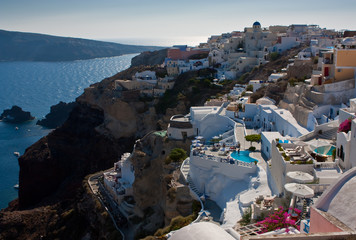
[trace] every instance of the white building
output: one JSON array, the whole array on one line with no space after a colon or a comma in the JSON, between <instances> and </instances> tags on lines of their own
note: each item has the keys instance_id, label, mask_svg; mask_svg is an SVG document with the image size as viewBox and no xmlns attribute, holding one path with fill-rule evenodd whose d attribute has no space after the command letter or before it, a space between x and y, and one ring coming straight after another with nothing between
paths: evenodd
<instances>
[{"instance_id":1,"label":"white building","mask_svg":"<svg viewBox=\"0 0 356 240\"><path fill-rule=\"evenodd\" d=\"M265 84L263 80L251 80L248 82L250 83L248 84L253 86L253 92L255 92L260 88L264 86Z\"/></svg>"},{"instance_id":2,"label":"white building","mask_svg":"<svg viewBox=\"0 0 356 240\"><path fill-rule=\"evenodd\" d=\"M272 141L277 139L284 140L285 138L278 132L261 132L261 153L265 155L267 159L269 159L271 158L272 146Z\"/></svg>"},{"instance_id":3,"label":"white building","mask_svg":"<svg viewBox=\"0 0 356 240\"><path fill-rule=\"evenodd\" d=\"M277 44L276 44L269 48L269 51L272 52L276 52L281 53L294 47L296 47L300 45L300 41L295 37L280 36L279 38L278 36Z\"/></svg>"},{"instance_id":4,"label":"white building","mask_svg":"<svg viewBox=\"0 0 356 240\"><path fill-rule=\"evenodd\" d=\"M143 82L152 83L150 84L155 84L157 83L157 79L155 71L151 71L147 70L147 71L140 72L136 72L132 79L133 79L133 81Z\"/></svg>"},{"instance_id":5,"label":"white building","mask_svg":"<svg viewBox=\"0 0 356 240\"><path fill-rule=\"evenodd\" d=\"M286 76L288 74L284 73L272 73L268 78L268 82L276 82L280 79Z\"/></svg>"},{"instance_id":6,"label":"white building","mask_svg":"<svg viewBox=\"0 0 356 240\"><path fill-rule=\"evenodd\" d=\"M133 189L132 185L135 179L134 170L133 166L131 162L131 153L126 153L122 155L121 160L114 164L114 169L103 173L104 181L104 186L109 192L112 196L115 201L120 205L125 196L133 196Z\"/></svg>"},{"instance_id":7,"label":"white building","mask_svg":"<svg viewBox=\"0 0 356 240\"><path fill-rule=\"evenodd\" d=\"M183 115L175 115L171 117L170 122L167 129L167 134L169 138L177 140L181 140L194 136L195 134L194 130L189 118Z\"/></svg>"}]
</instances>

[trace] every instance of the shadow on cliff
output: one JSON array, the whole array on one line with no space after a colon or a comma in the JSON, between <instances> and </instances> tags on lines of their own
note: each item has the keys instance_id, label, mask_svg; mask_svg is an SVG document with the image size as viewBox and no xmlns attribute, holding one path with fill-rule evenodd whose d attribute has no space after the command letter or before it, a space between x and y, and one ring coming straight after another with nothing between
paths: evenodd
<instances>
[{"instance_id":1,"label":"shadow on cliff","mask_svg":"<svg viewBox=\"0 0 356 240\"><path fill-rule=\"evenodd\" d=\"M24 209L40 205L56 202L57 200L70 199L74 197L77 189L81 184L82 179L87 175L101 170L110 168L123 152L130 150L134 142L134 138L116 139L110 136L100 134L94 129L104 122L104 114L102 110L91 107L87 105L79 104L71 113L67 121L59 128L53 131L28 148L23 156L19 158L20 171L19 176L20 189L19 190L19 208Z\"/></svg>"}]
</instances>

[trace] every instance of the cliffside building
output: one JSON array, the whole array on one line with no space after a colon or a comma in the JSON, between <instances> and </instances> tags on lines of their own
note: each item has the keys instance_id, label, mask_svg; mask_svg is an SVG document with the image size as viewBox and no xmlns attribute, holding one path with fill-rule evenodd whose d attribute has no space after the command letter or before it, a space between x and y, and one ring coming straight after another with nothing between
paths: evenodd
<instances>
[{"instance_id":1,"label":"cliffside building","mask_svg":"<svg viewBox=\"0 0 356 240\"><path fill-rule=\"evenodd\" d=\"M118 162L114 163L114 167L112 170L103 173L104 181L104 186L111 195L118 205L121 205L126 197L133 196L133 188L132 184L134 183L135 178L134 173L134 169L130 159L131 155L130 153L125 153ZM130 205L129 203L125 203L126 205ZM133 211L133 205L132 208Z\"/></svg>"}]
</instances>

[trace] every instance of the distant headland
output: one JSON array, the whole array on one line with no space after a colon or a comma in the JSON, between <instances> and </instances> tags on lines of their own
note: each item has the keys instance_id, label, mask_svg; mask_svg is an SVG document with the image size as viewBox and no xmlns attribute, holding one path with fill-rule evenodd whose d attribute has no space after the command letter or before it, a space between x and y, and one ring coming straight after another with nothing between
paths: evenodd
<instances>
[{"instance_id":1,"label":"distant headland","mask_svg":"<svg viewBox=\"0 0 356 240\"><path fill-rule=\"evenodd\" d=\"M146 51L152 51L161 49L164 47L130 45L92 40L76 38L54 36L42 34L18 32L0 30L0 61L66 61L90 59L97 58L118 56L123 54L138 53Z\"/></svg>"}]
</instances>

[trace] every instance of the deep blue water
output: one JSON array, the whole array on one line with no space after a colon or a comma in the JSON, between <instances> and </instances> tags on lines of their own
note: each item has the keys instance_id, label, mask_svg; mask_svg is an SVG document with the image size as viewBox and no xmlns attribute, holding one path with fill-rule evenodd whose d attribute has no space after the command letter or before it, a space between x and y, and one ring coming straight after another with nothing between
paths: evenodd
<instances>
[{"instance_id":1,"label":"deep blue water","mask_svg":"<svg viewBox=\"0 0 356 240\"><path fill-rule=\"evenodd\" d=\"M70 102L83 93L84 89L90 85L127 68L130 66L131 58L137 55L136 53L117 57L75 61L69 62L0 62L0 114L5 109L9 108L13 105L17 105L21 107L26 111L30 111L37 119L30 122L17 125L0 122L0 209L7 207L8 203L17 197L17 191L13 186L18 183L18 176L19 168L17 159L13 153L16 152L24 153L25 149L45 135L51 130L35 125L36 120L44 117L49 111L51 106L58 103L59 101Z\"/></svg>"}]
</instances>

